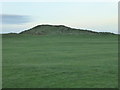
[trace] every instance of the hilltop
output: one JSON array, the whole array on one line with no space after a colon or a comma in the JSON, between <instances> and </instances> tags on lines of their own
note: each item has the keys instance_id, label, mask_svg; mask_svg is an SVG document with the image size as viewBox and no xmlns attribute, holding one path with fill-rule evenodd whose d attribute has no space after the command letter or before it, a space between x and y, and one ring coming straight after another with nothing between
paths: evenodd
<instances>
[{"instance_id":1,"label":"hilltop","mask_svg":"<svg viewBox=\"0 0 120 90\"><path fill-rule=\"evenodd\" d=\"M97 32L89 30L77 29L69 27L62 25L38 25L28 30L26 30L18 34L25 34L40 35L55 34L112 34L114 33L106 32Z\"/></svg>"}]
</instances>

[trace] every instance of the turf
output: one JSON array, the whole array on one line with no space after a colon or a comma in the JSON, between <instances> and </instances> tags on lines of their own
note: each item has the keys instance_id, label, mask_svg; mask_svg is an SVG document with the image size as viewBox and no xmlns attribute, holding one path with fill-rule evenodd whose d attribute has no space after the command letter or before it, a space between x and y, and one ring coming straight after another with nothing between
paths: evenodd
<instances>
[{"instance_id":1,"label":"turf","mask_svg":"<svg viewBox=\"0 0 120 90\"><path fill-rule=\"evenodd\" d=\"M3 38L3 88L114 88L118 87L118 76L117 78L118 70L118 46L117 35L4 35Z\"/></svg>"}]
</instances>

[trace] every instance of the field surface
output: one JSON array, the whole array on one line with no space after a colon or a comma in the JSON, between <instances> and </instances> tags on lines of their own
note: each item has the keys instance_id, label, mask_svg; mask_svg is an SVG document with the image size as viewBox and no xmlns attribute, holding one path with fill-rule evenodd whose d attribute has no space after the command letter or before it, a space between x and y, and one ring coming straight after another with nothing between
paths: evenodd
<instances>
[{"instance_id":1,"label":"field surface","mask_svg":"<svg viewBox=\"0 0 120 90\"><path fill-rule=\"evenodd\" d=\"M118 74L118 57L117 36L113 35L4 35L3 38L3 88L116 88L118 84Z\"/></svg>"}]
</instances>

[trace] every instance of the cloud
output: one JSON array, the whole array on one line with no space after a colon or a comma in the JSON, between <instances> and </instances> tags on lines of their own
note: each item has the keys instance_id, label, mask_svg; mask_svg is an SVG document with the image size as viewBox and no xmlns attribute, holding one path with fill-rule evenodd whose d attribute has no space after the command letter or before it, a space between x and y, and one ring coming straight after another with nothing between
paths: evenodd
<instances>
[{"instance_id":1,"label":"cloud","mask_svg":"<svg viewBox=\"0 0 120 90\"><path fill-rule=\"evenodd\" d=\"M2 24L22 24L27 23L31 21L31 18L29 16L21 15L11 15L7 14L3 14L1 15L0 16L1 18L2 16Z\"/></svg>"}]
</instances>

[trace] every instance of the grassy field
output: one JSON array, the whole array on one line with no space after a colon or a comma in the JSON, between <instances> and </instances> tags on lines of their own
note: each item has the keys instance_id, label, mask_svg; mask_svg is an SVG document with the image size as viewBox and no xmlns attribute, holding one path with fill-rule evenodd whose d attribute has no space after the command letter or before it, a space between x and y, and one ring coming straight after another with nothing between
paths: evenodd
<instances>
[{"instance_id":1,"label":"grassy field","mask_svg":"<svg viewBox=\"0 0 120 90\"><path fill-rule=\"evenodd\" d=\"M118 71L118 57L117 36L113 35L4 35L3 38L3 88L113 88L118 87L118 79L117 75Z\"/></svg>"}]
</instances>

